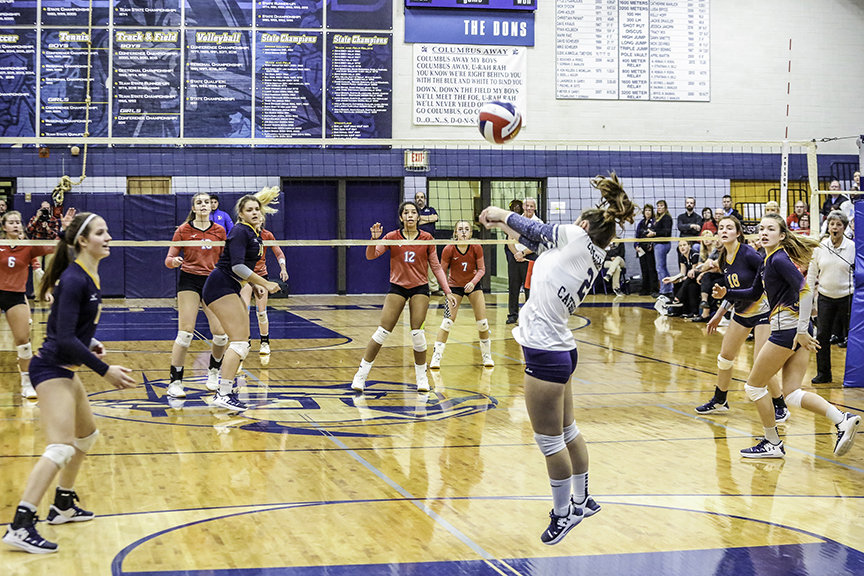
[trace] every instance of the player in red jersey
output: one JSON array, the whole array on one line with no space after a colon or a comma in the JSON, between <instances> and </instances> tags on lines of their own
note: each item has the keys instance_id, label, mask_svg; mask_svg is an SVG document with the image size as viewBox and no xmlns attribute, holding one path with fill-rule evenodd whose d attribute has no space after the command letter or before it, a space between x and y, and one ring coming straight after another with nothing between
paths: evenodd
<instances>
[{"instance_id":1,"label":"player in red jersey","mask_svg":"<svg viewBox=\"0 0 864 576\"><path fill-rule=\"evenodd\" d=\"M477 244L469 244L472 234L472 224L464 219L455 224L454 237L457 243L446 246L442 254L442 268L446 274L449 269L448 283L456 299L456 307L445 306L444 319L438 332L429 366L432 370L439 368L451 327L454 323L463 297L467 295L473 310L479 334L482 360L485 367L494 367L491 351L491 342L483 292L475 289L485 272L485 266L482 248Z\"/></svg>"},{"instance_id":2,"label":"player in red jersey","mask_svg":"<svg viewBox=\"0 0 864 576\"><path fill-rule=\"evenodd\" d=\"M256 308L260 337L259 355L263 366L269 364L270 351L269 330L269 319L267 313L268 292L255 293ZM263 253L255 267L254 273L269 281L268 269L266 263L266 252L268 248L272 249L280 267L279 278L286 283L289 277L286 268L286 261L284 253L279 246L265 246ZM248 309L253 293L252 284L245 284L241 290L241 296ZM264 224L263 219L260 227L261 239L265 241L275 241L274 235L269 231L263 228Z\"/></svg>"},{"instance_id":3,"label":"player in red jersey","mask_svg":"<svg viewBox=\"0 0 864 576\"><path fill-rule=\"evenodd\" d=\"M28 399L36 399L37 395L31 383L28 370L32 353L32 346L30 340L30 310L26 297L26 287L31 264L34 259L53 252L55 246L19 246L5 245L0 248L0 311L5 313L17 351L17 360L20 372L22 396ZM19 211L7 211L0 219L0 237L10 240L27 240ZM70 222L75 213L74 209L69 210L63 220L64 224ZM34 266L34 279L38 281L41 276L42 270Z\"/></svg>"},{"instance_id":4,"label":"player in red jersey","mask_svg":"<svg viewBox=\"0 0 864 576\"><path fill-rule=\"evenodd\" d=\"M389 249L391 270L390 276L391 288L385 298L380 325L368 343L359 369L352 381L352 389L360 393L365 389L365 382L374 361L384 342L395 326L408 300L417 387L419 392L428 392L429 386L426 370L426 341L423 327L428 309L430 296L426 266L430 265L446 295L447 301L452 310L456 305L456 300L447 283L434 246L430 245L387 245L367 246L366 256L369 261L380 256ZM413 201L405 201L399 207L398 214L404 227L384 235L384 240L433 240L432 235L417 228L419 216L417 206ZM381 238L382 225L376 222L370 229L372 241Z\"/></svg>"},{"instance_id":5,"label":"player in red jersey","mask_svg":"<svg viewBox=\"0 0 864 576\"><path fill-rule=\"evenodd\" d=\"M218 389L220 378L219 372L225 350L229 342L227 334L216 316L202 300L203 287L223 250L222 246L171 246L165 260L167 268L180 268L177 297L178 305L178 333L173 346L170 370L170 381L167 393L172 398L185 398L186 394L183 385L184 365L187 351L192 341L199 308L202 304L212 335L212 346L208 372L207 387L210 391ZM210 196L206 193L196 193L192 199L192 208L184 223L175 232L172 241L199 241L222 242L226 240L225 228L209 219L211 209Z\"/></svg>"}]
</instances>

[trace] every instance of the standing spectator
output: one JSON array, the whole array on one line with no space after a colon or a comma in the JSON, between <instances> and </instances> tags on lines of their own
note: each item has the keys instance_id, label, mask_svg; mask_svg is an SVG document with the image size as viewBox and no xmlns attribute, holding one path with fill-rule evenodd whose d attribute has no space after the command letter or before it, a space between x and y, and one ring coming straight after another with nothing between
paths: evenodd
<instances>
[{"instance_id":1,"label":"standing spectator","mask_svg":"<svg viewBox=\"0 0 864 576\"><path fill-rule=\"evenodd\" d=\"M508 265L508 313L506 324L514 324L518 323L519 307L519 295L527 275L528 262L524 257L524 252L528 248L518 242L507 244L505 252ZM524 214L524 205L521 199L513 199L509 206L510 211L520 215ZM526 299L530 292L526 288Z\"/></svg>"},{"instance_id":2,"label":"standing spectator","mask_svg":"<svg viewBox=\"0 0 864 576\"><path fill-rule=\"evenodd\" d=\"M800 230L800 218L807 213L807 206L803 200L798 200L795 204L793 213L788 216L786 220L790 230Z\"/></svg>"},{"instance_id":3,"label":"standing spectator","mask_svg":"<svg viewBox=\"0 0 864 576\"><path fill-rule=\"evenodd\" d=\"M214 194L210 194L211 209L210 220L218 224L224 228L227 236L235 225L229 214L223 211L219 210L219 206L220 202L218 196Z\"/></svg>"},{"instance_id":4,"label":"standing spectator","mask_svg":"<svg viewBox=\"0 0 864 576\"><path fill-rule=\"evenodd\" d=\"M810 262L808 276L814 280L818 280L817 287L818 296L817 335L820 347L817 351L817 373L811 382L815 384L832 382L830 349L832 330L839 321L841 328L848 329L850 307L854 288L853 273L853 266L855 259L855 244L844 235L848 222L845 214L839 211L832 211L827 218L829 235L821 241L819 249L815 251Z\"/></svg>"},{"instance_id":5,"label":"standing spectator","mask_svg":"<svg viewBox=\"0 0 864 576\"><path fill-rule=\"evenodd\" d=\"M678 215L677 220L677 226L681 237L694 237L699 236L702 226L702 217L695 213L695 208L696 202L694 197L687 197L685 201L685 212Z\"/></svg>"},{"instance_id":6,"label":"standing spectator","mask_svg":"<svg viewBox=\"0 0 864 576\"><path fill-rule=\"evenodd\" d=\"M853 200L847 200L841 204L839 211L843 212L847 218L848 222L845 232L845 236L850 239L854 240L854 233L855 211Z\"/></svg>"},{"instance_id":7,"label":"standing spectator","mask_svg":"<svg viewBox=\"0 0 864 576\"><path fill-rule=\"evenodd\" d=\"M640 291L640 295L650 295L656 298L659 294L658 281L654 251L654 243L651 242L637 243L636 249L640 264L642 276L642 286ZM643 208L643 220L637 225L636 234L636 238L650 238L656 236L655 227L654 207L650 204L646 204Z\"/></svg>"},{"instance_id":8,"label":"standing spectator","mask_svg":"<svg viewBox=\"0 0 864 576\"><path fill-rule=\"evenodd\" d=\"M49 202L44 201L39 209L36 213L30 220L27 226L27 232L30 238L36 240L53 240L58 238L59 224L57 220L52 214L52 210Z\"/></svg>"},{"instance_id":9,"label":"standing spectator","mask_svg":"<svg viewBox=\"0 0 864 576\"><path fill-rule=\"evenodd\" d=\"M8 209L7 204L5 198L0 198L0 217L7 212Z\"/></svg>"},{"instance_id":10,"label":"standing spectator","mask_svg":"<svg viewBox=\"0 0 864 576\"><path fill-rule=\"evenodd\" d=\"M717 234L717 223L714 217L712 209L708 207L704 207L702 211L702 217L703 223L700 232L700 236L707 230L713 234Z\"/></svg>"},{"instance_id":11,"label":"standing spectator","mask_svg":"<svg viewBox=\"0 0 864 576\"><path fill-rule=\"evenodd\" d=\"M537 258L537 254L526 247L524 247L523 254L528 262L528 266L525 278L524 285L526 292L526 300L527 300L531 284L531 279L534 263ZM530 197L526 197L523 202L524 216L533 220L539 223L543 223L543 220L536 215L536 200Z\"/></svg>"},{"instance_id":12,"label":"standing spectator","mask_svg":"<svg viewBox=\"0 0 864 576\"><path fill-rule=\"evenodd\" d=\"M723 210L722 215L725 216L733 216L739 220L739 222L743 221L743 218L739 212L734 208L731 195L727 194L722 197L722 206Z\"/></svg>"},{"instance_id":13,"label":"standing spectator","mask_svg":"<svg viewBox=\"0 0 864 576\"><path fill-rule=\"evenodd\" d=\"M832 180L829 185L830 195L826 196L825 200L820 211L821 215L826 218L833 210L838 210L844 201L849 200L849 197L840 193L841 187L838 180Z\"/></svg>"},{"instance_id":14,"label":"standing spectator","mask_svg":"<svg viewBox=\"0 0 864 576\"><path fill-rule=\"evenodd\" d=\"M662 238L668 238L672 236L672 219L668 212L668 207L665 200L657 200L657 213L655 227L656 236ZM655 247L656 271L659 279L665 278L670 276L667 265L668 254L671 248L671 242L656 242ZM668 300L673 292L673 287L667 283L660 283L660 298ZM653 237L649 233L648 237Z\"/></svg>"},{"instance_id":15,"label":"standing spectator","mask_svg":"<svg viewBox=\"0 0 864 576\"><path fill-rule=\"evenodd\" d=\"M415 195L415 202L417 206L419 215L418 228L422 231L426 232L434 238L436 229L436 222L440 219L436 210L426 204L426 194L422 191L418 191ZM431 294L435 296L442 296L444 294L434 273L431 268L431 263L427 267L427 277Z\"/></svg>"}]
</instances>

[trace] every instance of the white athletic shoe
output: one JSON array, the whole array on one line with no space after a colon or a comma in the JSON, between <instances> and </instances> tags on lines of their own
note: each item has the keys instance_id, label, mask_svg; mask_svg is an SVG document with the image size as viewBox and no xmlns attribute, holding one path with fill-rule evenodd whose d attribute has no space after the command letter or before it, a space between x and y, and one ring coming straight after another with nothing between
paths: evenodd
<instances>
[{"instance_id":1,"label":"white athletic shoe","mask_svg":"<svg viewBox=\"0 0 864 576\"><path fill-rule=\"evenodd\" d=\"M239 400L238 394L234 393L227 395L222 395L217 392L212 403L215 406L226 409L233 412L239 412L247 410L249 408L246 404Z\"/></svg>"},{"instance_id":2,"label":"white athletic shoe","mask_svg":"<svg viewBox=\"0 0 864 576\"><path fill-rule=\"evenodd\" d=\"M847 412L844 415L844 420L840 423L836 425L838 435L834 451L834 455L839 457L844 455L850 450L854 443L856 434L861 422L860 416Z\"/></svg>"},{"instance_id":3,"label":"white athletic shoe","mask_svg":"<svg viewBox=\"0 0 864 576\"><path fill-rule=\"evenodd\" d=\"M21 393L22 397L26 399L33 400L37 399L37 394L34 387L29 382L25 384L22 383L22 388Z\"/></svg>"},{"instance_id":4,"label":"white athletic shoe","mask_svg":"<svg viewBox=\"0 0 864 576\"><path fill-rule=\"evenodd\" d=\"M429 369L439 369L440 365L443 355L439 352L433 352L432 356L429 363Z\"/></svg>"},{"instance_id":5,"label":"white athletic shoe","mask_svg":"<svg viewBox=\"0 0 864 576\"><path fill-rule=\"evenodd\" d=\"M186 394L183 386L181 381L174 381L169 384L167 392L168 395L173 398L185 398Z\"/></svg>"},{"instance_id":6,"label":"white athletic shoe","mask_svg":"<svg viewBox=\"0 0 864 576\"><path fill-rule=\"evenodd\" d=\"M351 386L352 390L356 392L363 392L365 387L366 377L358 369L358 371L353 378Z\"/></svg>"},{"instance_id":7,"label":"white athletic shoe","mask_svg":"<svg viewBox=\"0 0 864 576\"><path fill-rule=\"evenodd\" d=\"M417 377L417 390L422 393L429 392L430 388L429 381L427 376L425 373Z\"/></svg>"},{"instance_id":8,"label":"white athletic shoe","mask_svg":"<svg viewBox=\"0 0 864 576\"><path fill-rule=\"evenodd\" d=\"M490 368L495 366L491 353L484 353L483 355L482 353L482 358L484 367Z\"/></svg>"},{"instance_id":9,"label":"white athletic shoe","mask_svg":"<svg viewBox=\"0 0 864 576\"><path fill-rule=\"evenodd\" d=\"M263 356L271 354L271 350L269 342L262 342L260 346L259 353L259 355Z\"/></svg>"},{"instance_id":10,"label":"white athletic shoe","mask_svg":"<svg viewBox=\"0 0 864 576\"><path fill-rule=\"evenodd\" d=\"M208 371L208 376L206 384L207 389L211 391L215 391L219 389L220 377L220 368L209 368Z\"/></svg>"}]
</instances>

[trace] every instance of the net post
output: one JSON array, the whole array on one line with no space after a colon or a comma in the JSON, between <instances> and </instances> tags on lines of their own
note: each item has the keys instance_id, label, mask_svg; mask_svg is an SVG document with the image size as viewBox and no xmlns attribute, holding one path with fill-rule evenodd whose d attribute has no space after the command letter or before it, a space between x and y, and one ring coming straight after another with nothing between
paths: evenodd
<instances>
[{"instance_id":1,"label":"net post","mask_svg":"<svg viewBox=\"0 0 864 576\"><path fill-rule=\"evenodd\" d=\"M817 147L815 142L809 142L807 146L807 154L808 180L811 192L810 201L810 212L811 216L810 221L810 230L811 236L816 237L821 225L818 217L820 210L818 180L818 168Z\"/></svg>"}]
</instances>

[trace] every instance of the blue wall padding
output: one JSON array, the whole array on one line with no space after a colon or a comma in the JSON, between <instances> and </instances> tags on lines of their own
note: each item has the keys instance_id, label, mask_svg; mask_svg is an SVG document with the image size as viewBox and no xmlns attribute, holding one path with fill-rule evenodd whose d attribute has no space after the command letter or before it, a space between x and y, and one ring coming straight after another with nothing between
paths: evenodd
<instances>
[{"instance_id":1,"label":"blue wall padding","mask_svg":"<svg viewBox=\"0 0 864 576\"><path fill-rule=\"evenodd\" d=\"M854 277L855 287L853 297L850 324L846 354L846 368L844 380L844 387L864 387L864 337L864 233L858 232L855 240L856 252ZM855 207L855 219L859 227L864 223L864 202L856 202Z\"/></svg>"}]
</instances>

